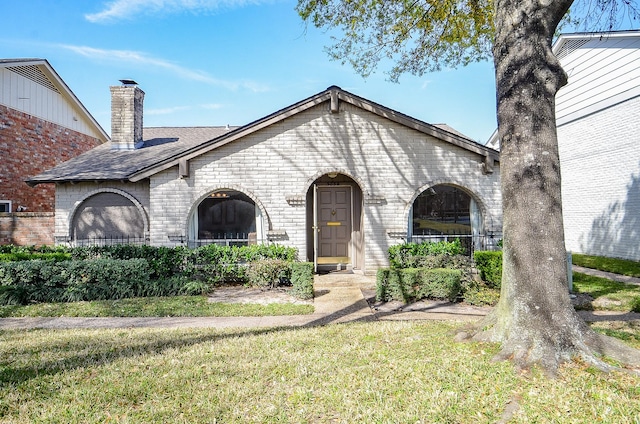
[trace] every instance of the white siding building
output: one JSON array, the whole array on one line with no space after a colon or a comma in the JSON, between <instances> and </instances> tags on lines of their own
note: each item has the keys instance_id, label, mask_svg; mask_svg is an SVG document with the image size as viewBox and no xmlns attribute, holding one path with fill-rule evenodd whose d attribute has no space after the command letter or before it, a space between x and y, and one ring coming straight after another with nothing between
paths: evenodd
<instances>
[{"instance_id":1,"label":"white siding building","mask_svg":"<svg viewBox=\"0 0 640 424\"><path fill-rule=\"evenodd\" d=\"M569 84L562 88L556 98L558 132L561 162L564 220L567 250L589 254L630 259L640 261L640 31L600 34L575 34L562 36L553 47L569 77Z\"/></svg>"},{"instance_id":2,"label":"white siding building","mask_svg":"<svg viewBox=\"0 0 640 424\"><path fill-rule=\"evenodd\" d=\"M574 252L640 261L640 30L604 33L582 33L561 35L552 48L568 76L568 83L556 95L556 114L561 165L564 224L567 249ZM499 149L499 142L494 135L487 145Z\"/></svg>"}]
</instances>

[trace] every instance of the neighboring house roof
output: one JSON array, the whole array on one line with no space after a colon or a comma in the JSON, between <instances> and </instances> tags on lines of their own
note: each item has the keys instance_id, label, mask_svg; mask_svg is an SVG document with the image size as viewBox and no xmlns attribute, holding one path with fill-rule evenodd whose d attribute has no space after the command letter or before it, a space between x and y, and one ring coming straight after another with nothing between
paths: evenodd
<instances>
[{"instance_id":1,"label":"neighboring house roof","mask_svg":"<svg viewBox=\"0 0 640 424\"><path fill-rule=\"evenodd\" d=\"M0 59L0 69L4 68L41 86L60 96L71 105L71 107L80 114L79 119L86 123L91 133L99 139L102 143L109 141L109 136L62 79L52 67L47 60L34 58L23 58L19 59ZM23 111L32 115L37 115L34 111L18 106L13 100L10 87L5 87L0 94L0 103L4 104L12 108ZM30 105L38 110L43 110L40 106L34 105ZM47 116L37 116L48 121Z\"/></svg>"},{"instance_id":2,"label":"neighboring house roof","mask_svg":"<svg viewBox=\"0 0 640 424\"><path fill-rule=\"evenodd\" d=\"M561 34L553 45L552 49L568 76L568 84L560 89L556 96L556 124L559 126L633 98L640 96L640 30L606 32ZM496 130L485 145L499 150L500 145Z\"/></svg>"},{"instance_id":3,"label":"neighboring house roof","mask_svg":"<svg viewBox=\"0 0 640 424\"><path fill-rule=\"evenodd\" d=\"M495 161L499 161L499 153L462 135L446 125L435 126L418 120L345 91L333 85L326 90L267 116L243 126L234 128L222 127L176 128L145 128L143 132L144 144L142 148L134 150L112 150L109 145L101 146L26 181L32 185L51 182L64 182L118 180L139 181L177 165L182 161L194 158L300 113L324 102L329 102L337 108L340 101L345 102L462 148Z\"/></svg>"},{"instance_id":4,"label":"neighboring house roof","mask_svg":"<svg viewBox=\"0 0 640 424\"><path fill-rule=\"evenodd\" d=\"M128 180L131 175L154 166L158 160L181 153L230 131L233 127L151 127L143 129L144 143L140 148L133 150L113 150L111 141L99 146L36 176L26 181L30 185L36 185L40 183L50 183L90 181Z\"/></svg>"}]
</instances>

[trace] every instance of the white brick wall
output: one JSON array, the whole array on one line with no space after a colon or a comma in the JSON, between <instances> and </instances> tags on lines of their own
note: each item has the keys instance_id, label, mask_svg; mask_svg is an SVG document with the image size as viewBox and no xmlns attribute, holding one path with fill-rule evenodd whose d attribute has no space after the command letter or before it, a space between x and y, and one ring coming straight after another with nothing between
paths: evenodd
<instances>
[{"instance_id":1,"label":"white brick wall","mask_svg":"<svg viewBox=\"0 0 640 424\"><path fill-rule=\"evenodd\" d=\"M283 242L299 249L301 259L307 257L306 207L288 205L286 198L290 196L305 196L316 178L330 171L345 173L361 184L364 197L365 270L370 272L387 263L386 252L389 246L402 241L388 237L389 230L407 229L408 209L421 190L436 183L455 183L472 192L482 207L486 226L501 231L501 207L499 191L499 169L492 175L482 175L481 158L475 154L391 122L373 114L343 103L339 114L330 114L327 105L321 105L247 137L216 149L190 161L190 177L178 180L176 168L165 171L151 177L151 238L153 244L167 244L170 232L186 234L190 213L202 197L214 190L225 188L240 190L255 198L265 209L272 230L285 230L289 239ZM383 202L366 203L370 196L383 196Z\"/></svg>"},{"instance_id":2,"label":"white brick wall","mask_svg":"<svg viewBox=\"0 0 640 424\"><path fill-rule=\"evenodd\" d=\"M149 221L149 186L148 182L126 183L108 182L110 183L94 183L60 184L56 184L55 215L55 236L57 241L70 236L73 214L80 204L89 197L97 193L106 192L124 193L130 197L136 205L142 208L146 216L146 220Z\"/></svg>"},{"instance_id":3,"label":"white brick wall","mask_svg":"<svg viewBox=\"0 0 640 424\"><path fill-rule=\"evenodd\" d=\"M567 249L574 252L640 260L640 96L558 128L561 164L564 224Z\"/></svg>"},{"instance_id":4,"label":"white brick wall","mask_svg":"<svg viewBox=\"0 0 640 424\"><path fill-rule=\"evenodd\" d=\"M109 185L130 193L139 200L149 214L151 243L155 245L174 245L169 236L188 234L189 216L203 198L213 191L226 188L242 191L256 200L263 209L266 230L286 231L287 239L278 242L298 248L302 260L307 259L307 215L305 206L289 205L287 198L295 195L304 199L316 178L332 171L346 174L359 184L363 193L364 271L370 273L387 264L387 248L403 240L389 237L388 231L406 231L410 206L417 195L429 186L441 183L456 184L466 189L476 199L482 212L486 230L501 231L501 203L499 187L499 166L493 174L483 175L481 165L482 157L343 102L339 113L331 114L327 102L191 160L189 166L189 178L179 179L177 167L163 171L151 177L148 188L144 183ZM104 185L79 184L58 186L56 224L57 234L67 234L71 210L92 190L96 190Z\"/></svg>"}]
</instances>

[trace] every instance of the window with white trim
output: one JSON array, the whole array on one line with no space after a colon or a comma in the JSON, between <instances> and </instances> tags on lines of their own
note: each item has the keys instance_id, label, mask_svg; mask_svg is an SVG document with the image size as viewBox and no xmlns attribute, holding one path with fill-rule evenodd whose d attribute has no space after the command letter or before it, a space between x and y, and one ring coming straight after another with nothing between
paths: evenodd
<instances>
[{"instance_id":1,"label":"window with white trim","mask_svg":"<svg viewBox=\"0 0 640 424\"><path fill-rule=\"evenodd\" d=\"M0 212L11 212L12 210L12 202L7 200L0 200Z\"/></svg>"}]
</instances>

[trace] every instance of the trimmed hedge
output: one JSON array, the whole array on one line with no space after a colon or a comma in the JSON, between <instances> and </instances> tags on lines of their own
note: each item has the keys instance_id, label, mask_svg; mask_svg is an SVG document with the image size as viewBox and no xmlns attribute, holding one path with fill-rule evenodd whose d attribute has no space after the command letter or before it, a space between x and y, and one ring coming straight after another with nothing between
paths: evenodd
<instances>
[{"instance_id":1,"label":"trimmed hedge","mask_svg":"<svg viewBox=\"0 0 640 424\"><path fill-rule=\"evenodd\" d=\"M147 262L141 259L122 260L98 259L94 260L56 262L38 260L0 263L0 304L27 304L33 302L59 302L116 299L149 295L149 268Z\"/></svg>"},{"instance_id":2,"label":"trimmed hedge","mask_svg":"<svg viewBox=\"0 0 640 424\"><path fill-rule=\"evenodd\" d=\"M476 251L474 254L474 259L481 278L482 280L486 282L488 287L497 289L501 287L502 269L502 251Z\"/></svg>"},{"instance_id":3,"label":"trimmed hedge","mask_svg":"<svg viewBox=\"0 0 640 424\"><path fill-rule=\"evenodd\" d=\"M459 297L462 287L461 283L462 271L453 269L405 268L407 269L383 268L378 270L376 278L376 300L381 301L398 300L406 303L422 299L445 299L453 302Z\"/></svg>"},{"instance_id":4,"label":"trimmed hedge","mask_svg":"<svg viewBox=\"0 0 640 424\"><path fill-rule=\"evenodd\" d=\"M210 284L233 283L247 283L247 264L253 262L266 259L277 259L287 261L296 261L297 249L278 245L224 246L211 244L192 249L188 249L184 247L156 247L144 245L130 245L92 246L73 248L71 252L74 259L90 259L101 258L124 259L141 258L147 261L152 271L151 280L182 277L206 282Z\"/></svg>"},{"instance_id":5,"label":"trimmed hedge","mask_svg":"<svg viewBox=\"0 0 640 424\"><path fill-rule=\"evenodd\" d=\"M59 252L66 253L69 251L69 248L62 246L50 246L46 245L38 246L20 246L10 244L6 245L0 245L0 253L46 253L55 253Z\"/></svg>"},{"instance_id":6,"label":"trimmed hedge","mask_svg":"<svg viewBox=\"0 0 640 424\"><path fill-rule=\"evenodd\" d=\"M291 270L291 283L293 287L292 294L296 297L307 300L314 298L314 290L313 286L314 278L313 274L314 266L313 262L293 262L290 264Z\"/></svg>"},{"instance_id":7,"label":"trimmed hedge","mask_svg":"<svg viewBox=\"0 0 640 424\"><path fill-rule=\"evenodd\" d=\"M8 262L23 261L39 259L41 260L60 261L70 260L72 257L70 253L60 252L49 252L45 253L37 252L15 252L13 253L0 253L0 262Z\"/></svg>"},{"instance_id":8,"label":"trimmed hedge","mask_svg":"<svg viewBox=\"0 0 640 424\"><path fill-rule=\"evenodd\" d=\"M249 285L268 288L274 288L289 282L290 269L289 262L281 259L261 259L249 263L246 271L246 275Z\"/></svg>"},{"instance_id":9,"label":"trimmed hedge","mask_svg":"<svg viewBox=\"0 0 640 424\"><path fill-rule=\"evenodd\" d=\"M297 258L297 249L278 245L228 246L208 245L196 249L125 245L79 247L70 249L5 246L1 249L6 260L0 263L0 303L58 302L65 301L111 299L146 296L165 296L189 294L202 294L210 291L214 285L228 282L241 283L253 283L270 287L289 281L291 262ZM311 295L313 281L311 276Z\"/></svg>"},{"instance_id":10,"label":"trimmed hedge","mask_svg":"<svg viewBox=\"0 0 640 424\"><path fill-rule=\"evenodd\" d=\"M0 304L26 304L36 302L65 302L116 299L135 297L190 295L202 294L211 291L211 286L205 282L193 281L183 277L173 277L168 279L156 280L148 279L151 272L147 261L140 259L123 259L98 259L55 262L38 260L0 263Z\"/></svg>"},{"instance_id":11,"label":"trimmed hedge","mask_svg":"<svg viewBox=\"0 0 640 424\"><path fill-rule=\"evenodd\" d=\"M417 258L438 255L447 255L451 256L464 254L464 250L459 239L449 242L444 241L438 242L407 243L391 246L388 250L389 261L392 268L410 268L419 267L416 262Z\"/></svg>"},{"instance_id":12,"label":"trimmed hedge","mask_svg":"<svg viewBox=\"0 0 640 424\"><path fill-rule=\"evenodd\" d=\"M297 249L278 245L224 246L212 244L188 251L185 263L185 273L197 279L208 281L213 284L228 283L248 283L247 271L249 263L269 259L291 262L295 261L297 257Z\"/></svg>"},{"instance_id":13,"label":"trimmed hedge","mask_svg":"<svg viewBox=\"0 0 640 424\"><path fill-rule=\"evenodd\" d=\"M153 280L171 278L181 274L184 268L185 256L189 250L183 247L168 248L170 247L158 247L143 245L138 245L118 244L120 245L98 246L85 246L69 249L73 259L78 260L101 259L127 260L132 259L143 259L148 263L150 270L150 274L149 278Z\"/></svg>"}]
</instances>

